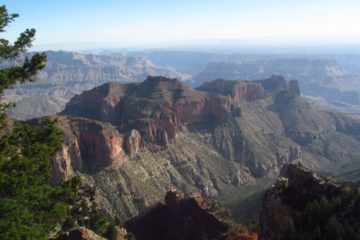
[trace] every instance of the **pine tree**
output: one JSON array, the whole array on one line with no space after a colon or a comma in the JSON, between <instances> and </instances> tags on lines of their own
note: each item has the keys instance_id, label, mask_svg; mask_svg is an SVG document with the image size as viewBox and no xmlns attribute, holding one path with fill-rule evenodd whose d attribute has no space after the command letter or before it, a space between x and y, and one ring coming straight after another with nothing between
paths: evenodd
<instances>
[{"instance_id":1,"label":"pine tree","mask_svg":"<svg viewBox=\"0 0 360 240\"><path fill-rule=\"evenodd\" d=\"M14 120L11 128L7 128L7 120L6 110L12 105L6 104L0 104L0 239L4 240L11 239L47 239L50 232L54 232L56 225L59 233L67 227L74 227L83 226L91 228L100 234L104 233L108 224L107 220L97 213L96 205L92 204L79 207L77 204L84 202L89 204L94 196L87 194L79 179L75 177L66 182L62 181L55 186L50 184L51 170L49 159L58 151L63 141L63 134L58 128L55 120L47 119L43 124L36 126ZM15 83L23 83L27 81L34 81L36 74L45 67L46 55L42 53L36 53L30 58L26 58L21 65L0 68L0 94ZM12 45L8 40L0 38L0 60L4 61L16 58L30 47L35 35L35 29L26 29ZM5 6L0 6L0 33L5 32L5 28L19 16L18 14L9 14ZM94 195L94 191L89 191Z\"/></svg>"},{"instance_id":2,"label":"pine tree","mask_svg":"<svg viewBox=\"0 0 360 240\"><path fill-rule=\"evenodd\" d=\"M343 227L336 217L337 216L332 216L329 220L327 225L325 229L326 235L325 233L324 239L329 240L343 240L344 238L344 229Z\"/></svg>"},{"instance_id":3,"label":"pine tree","mask_svg":"<svg viewBox=\"0 0 360 240\"><path fill-rule=\"evenodd\" d=\"M3 91L3 90L8 88L17 82L22 83L29 81L33 81L39 70L44 69L46 60L46 55L42 53L38 53L33 55L30 59L26 58L22 65L3 68L0 71L0 95ZM31 46L35 36L35 29L27 29L20 34L16 41L12 44L6 39L0 37L0 57L1 61L15 58L26 51ZM9 14L5 6L0 6L0 33L6 32L5 28L19 16L18 14Z\"/></svg>"},{"instance_id":4,"label":"pine tree","mask_svg":"<svg viewBox=\"0 0 360 240\"><path fill-rule=\"evenodd\" d=\"M20 65L13 66L2 68L0 70L0 94L2 94L4 90L9 88L16 83L23 83L27 81L34 81L35 77L39 71L45 67L46 55L42 53L38 53L29 58L25 58L24 62ZM31 47L36 33L35 29L27 29L21 33L15 42L11 44L10 41L4 38L0 38L0 60L2 63L5 61L14 59ZM18 17L18 14L9 14L7 10L6 6L0 6L0 34L4 34L6 31L6 27ZM6 110L14 105L11 104L0 104L0 134L6 126Z\"/></svg>"}]
</instances>

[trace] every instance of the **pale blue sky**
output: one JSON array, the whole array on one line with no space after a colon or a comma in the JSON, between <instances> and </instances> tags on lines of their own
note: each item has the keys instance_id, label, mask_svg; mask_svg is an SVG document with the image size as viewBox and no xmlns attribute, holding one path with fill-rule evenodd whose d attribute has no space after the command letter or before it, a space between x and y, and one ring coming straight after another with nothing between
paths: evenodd
<instances>
[{"instance_id":1,"label":"pale blue sky","mask_svg":"<svg viewBox=\"0 0 360 240\"><path fill-rule=\"evenodd\" d=\"M28 27L37 28L37 38L34 45L74 43L93 45L100 45L105 43L114 44L118 46L148 46L154 44L178 43L196 40L232 40L262 38L277 38L290 39L294 38L311 39L327 38L331 37L335 39L360 39L360 0L177 0L50 0L4 0L3 2L10 12L20 13L20 17L12 24L5 36L14 39L20 31Z\"/></svg>"}]
</instances>

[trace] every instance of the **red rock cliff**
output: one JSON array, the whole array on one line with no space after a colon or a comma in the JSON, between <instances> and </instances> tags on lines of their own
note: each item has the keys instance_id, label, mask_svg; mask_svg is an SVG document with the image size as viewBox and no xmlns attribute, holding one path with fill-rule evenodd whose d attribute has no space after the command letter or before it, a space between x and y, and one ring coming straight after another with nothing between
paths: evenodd
<instances>
[{"instance_id":1,"label":"red rock cliff","mask_svg":"<svg viewBox=\"0 0 360 240\"><path fill-rule=\"evenodd\" d=\"M143 140L148 141L162 145L166 145L176 141L178 127L183 124L205 121L212 119L216 119L220 120L240 113L240 109L239 104L243 101L248 101L262 98L266 96L264 89L258 84L253 84L246 81L238 81L232 88L232 93L230 97L223 94L209 93L193 89L190 87L175 79L170 79L162 77L151 77L139 84L127 84L123 85L114 83L109 83L86 92L79 96L74 97L67 105L62 114L67 115L86 117L111 123L121 127L125 133L130 130L135 129L139 132Z\"/></svg>"},{"instance_id":2,"label":"red rock cliff","mask_svg":"<svg viewBox=\"0 0 360 240\"><path fill-rule=\"evenodd\" d=\"M51 161L53 181L56 182L61 179L68 179L75 171L91 173L109 167L119 166L128 160L122 147L123 143L123 138L117 130L109 124L100 123L96 121L83 118L63 117L57 117L60 129L64 132L65 141L59 152L55 155ZM37 120L41 123L41 119Z\"/></svg>"}]
</instances>

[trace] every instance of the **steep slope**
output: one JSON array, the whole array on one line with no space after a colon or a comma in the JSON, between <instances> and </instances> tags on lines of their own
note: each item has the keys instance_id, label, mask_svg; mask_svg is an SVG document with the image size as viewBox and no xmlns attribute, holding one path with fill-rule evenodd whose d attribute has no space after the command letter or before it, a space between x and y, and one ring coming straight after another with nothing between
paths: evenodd
<instances>
[{"instance_id":1,"label":"steep slope","mask_svg":"<svg viewBox=\"0 0 360 240\"><path fill-rule=\"evenodd\" d=\"M230 80L245 79L262 79L274 74L283 75L287 80L298 79L303 93L303 94L318 97L322 97L329 101L340 101L357 105L360 103L359 96L360 89L359 80L360 76L347 73L335 60L298 58L283 58L275 57L271 59L264 59L242 60L234 62L219 62L209 63L206 69L194 76L193 81L198 85L206 81L211 81L218 78L222 78Z\"/></svg>"},{"instance_id":2,"label":"steep slope","mask_svg":"<svg viewBox=\"0 0 360 240\"><path fill-rule=\"evenodd\" d=\"M46 51L47 63L45 68L40 74L36 82L23 84L15 87L11 90L5 91L4 100L18 103L17 107L11 111L11 115L16 118L25 119L54 114L62 110L67 102L75 95L109 81L124 82L141 81L150 75L163 75L169 77L176 77L182 80L187 80L189 76L176 71L169 67L162 67L155 64L148 60L138 57L129 57L123 54L119 55L115 57L90 54L83 54L74 52L54 51ZM12 65L12 62L2 62L2 66Z\"/></svg>"},{"instance_id":3,"label":"steep slope","mask_svg":"<svg viewBox=\"0 0 360 240\"><path fill-rule=\"evenodd\" d=\"M301 97L297 81L288 82L278 75L271 78L258 82L221 80L205 84L198 89L192 89L178 80L161 77L150 77L142 83L131 83L127 84L111 83L100 86L75 97L67 104L66 108L58 118L64 130L67 141L54 162L55 168L70 169L81 174L84 181L97 186L99 191L99 201L104 210L111 215L118 215L124 220L141 212L159 200L171 187L187 193L196 192L204 196L215 198L229 207L233 207L242 199L271 183L276 177L283 164L299 160L312 169L326 171L334 171L347 164L357 163L360 156L357 122L341 115L324 112ZM85 163L83 168L75 167L77 162Z\"/></svg>"}]
</instances>

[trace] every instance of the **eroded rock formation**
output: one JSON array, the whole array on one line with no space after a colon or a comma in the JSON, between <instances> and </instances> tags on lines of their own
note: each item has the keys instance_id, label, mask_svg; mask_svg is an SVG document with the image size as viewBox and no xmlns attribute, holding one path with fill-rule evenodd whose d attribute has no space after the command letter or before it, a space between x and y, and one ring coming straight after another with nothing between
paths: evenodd
<instances>
[{"instance_id":1,"label":"eroded rock formation","mask_svg":"<svg viewBox=\"0 0 360 240\"><path fill-rule=\"evenodd\" d=\"M53 158L51 161L52 169L52 177L55 182L61 179L67 179L76 171L90 174L104 169L108 167L115 167L123 164L128 160L128 156L125 153L123 147L123 136L114 127L109 124L96 121L84 118L78 118L57 116L58 125L64 133L65 140L63 146ZM40 125L44 119L38 119L33 121L35 121Z\"/></svg>"},{"instance_id":2,"label":"eroded rock formation","mask_svg":"<svg viewBox=\"0 0 360 240\"><path fill-rule=\"evenodd\" d=\"M256 82L219 80L195 90L174 79L151 77L142 83L122 84L111 83L103 85L73 98L63 113L69 116L59 116L59 123L65 134L65 144L53 162L55 179L68 177L74 172L80 173L84 181L99 188L98 203L110 215L117 215L123 220L141 213L154 204L172 187L187 193L196 192L202 196L215 198L224 202L241 195L245 191L255 190L274 181L282 165L295 161L300 161L309 168L324 170L337 167L357 161L360 157L359 142L356 129L360 126L356 121L348 121L345 116L325 112L310 103L299 95L298 85L296 81L288 82L276 75L268 79Z\"/></svg>"},{"instance_id":3,"label":"eroded rock formation","mask_svg":"<svg viewBox=\"0 0 360 240\"><path fill-rule=\"evenodd\" d=\"M125 146L128 154L132 157L133 157L138 153L139 153L141 146L141 136L139 132L136 130L134 129L130 131L130 132L126 138Z\"/></svg>"},{"instance_id":4,"label":"eroded rock formation","mask_svg":"<svg viewBox=\"0 0 360 240\"><path fill-rule=\"evenodd\" d=\"M259 84L252 83L247 81L239 81L235 83L223 81L215 82L215 86L204 86L202 90L213 92L212 90L218 90L214 94L196 90L185 85L181 82L175 79L170 79L162 77L150 77L141 84L127 84L123 85L115 83L106 84L89 91L84 92L82 95L74 97L67 105L66 109L61 113L65 115L80 116L107 122L120 126L123 131L132 128L136 129L145 140L157 143L165 146L176 141L177 134L179 126L184 124L207 121L210 119L221 120L231 117L239 116L240 112L240 103L244 101L249 101L264 98L267 96L263 87ZM217 87L221 84L222 88Z\"/></svg>"}]
</instances>

